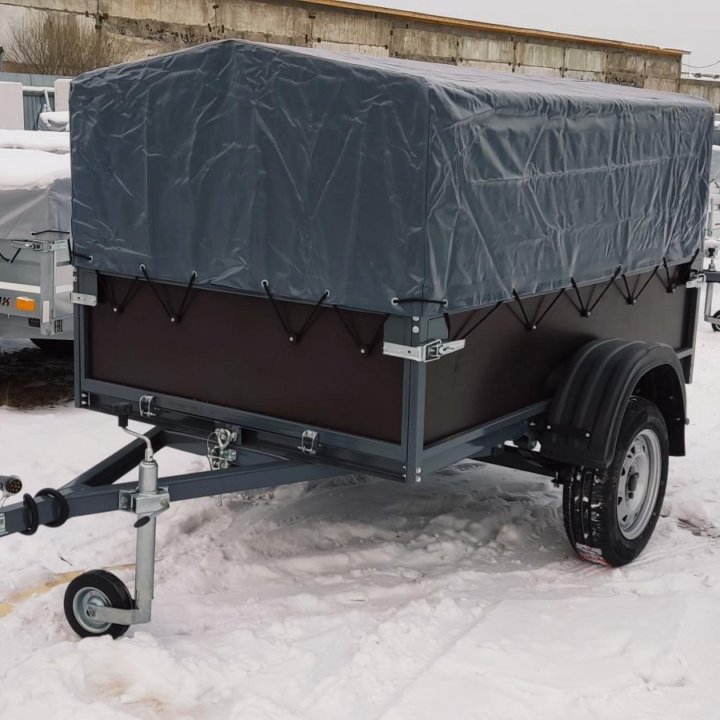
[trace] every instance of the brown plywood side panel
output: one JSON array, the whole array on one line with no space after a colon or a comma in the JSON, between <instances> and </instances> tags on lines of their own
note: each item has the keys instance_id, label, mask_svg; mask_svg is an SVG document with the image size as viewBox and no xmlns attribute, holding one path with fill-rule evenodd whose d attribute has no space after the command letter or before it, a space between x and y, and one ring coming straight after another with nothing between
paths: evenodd
<instances>
[{"instance_id":1,"label":"brown plywood side panel","mask_svg":"<svg viewBox=\"0 0 720 720\"><path fill-rule=\"evenodd\" d=\"M653 277L635 306L629 305L620 291L621 281L609 289L589 318L582 317L571 301L578 302L572 290L560 298L533 333L525 329L519 304L515 302L499 307L467 340L465 349L428 366L425 443L432 443L549 398L552 382L562 364L582 345L594 339L621 338L667 343L677 350L688 346L690 298L682 283L673 294L667 292L659 277ZM553 295L523 300L525 311L532 320L556 297ZM472 314L462 313L451 318L451 338L459 332ZM584 302L589 306L605 286L596 284L593 291L588 287L581 290ZM641 287L648 274L627 279L632 289ZM475 318L480 319L488 309L476 311ZM468 328L477 320L471 319Z\"/></svg>"},{"instance_id":2,"label":"brown plywood side panel","mask_svg":"<svg viewBox=\"0 0 720 720\"><path fill-rule=\"evenodd\" d=\"M380 343L368 357L363 356L334 308L322 308L298 344L291 344L268 298L254 298L237 294L203 290L191 290L189 305L180 323L174 325L146 282L142 282L122 313L114 313L107 298L122 299L129 289L129 280L103 277L100 304L89 312L89 366L91 378L141 389L150 393L167 394L390 442L400 443L402 419L403 362L383 355ZM358 337L369 345L384 320L382 315L348 312L345 317L354 324ZM299 331L313 307L292 303L278 303L291 330ZM156 284L158 290L176 312L181 307L184 288Z\"/></svg>"}]
</instances>

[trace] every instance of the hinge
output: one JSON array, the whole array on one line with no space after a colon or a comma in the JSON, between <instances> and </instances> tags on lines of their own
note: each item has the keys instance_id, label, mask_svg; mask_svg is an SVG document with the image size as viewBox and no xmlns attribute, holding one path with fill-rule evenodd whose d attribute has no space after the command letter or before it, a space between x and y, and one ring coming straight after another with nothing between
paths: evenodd
<instances>
[{"instance_id":1,"label":"hinge","mask_svg":"<svg viewBox=\"0 0 720 720\"><path fill-rule=\"evenodd\" d=\"M93 295L83 293L79 293L73 292L71 295L71 300L73 304L86 306L93 307L97 306L97 297Z\"/></svg>"},{"instance_id":2,"label":"hinge","mask_svg":"<svg viewBox=\"0 0 720 720\"><path fill-rule=\"evenodd\" d=\"M6 527L5 514L1 512L0 517L0 536L5 535L6 533Z\"/></svg>"},{"instance_id":3,"label":"hinge","mask_svg":"<svg viewBox=\"0 0 720 720\"><path fill-rule=\"evenodd\" d=\"M462 350L465 346L465 338L460 340L450 341L435 340L423 345L415 346L410 346L389 342L385 342L383 346L383 354L394 357L398 357L416 362L427 363L437 360L449 354Z\"/></svg>"},{"instance_id":4,"label":"hinge","mask_svg":"<svg viewBox=\"0 0 720 720\"><path fill-rule=\"evenodd\" d=\"M301 440L301 444L297 447L303 454L314 455L317 453L318 443L318 432L310 430L306 430L302 433Z\"/></svg>"}]
</instances>

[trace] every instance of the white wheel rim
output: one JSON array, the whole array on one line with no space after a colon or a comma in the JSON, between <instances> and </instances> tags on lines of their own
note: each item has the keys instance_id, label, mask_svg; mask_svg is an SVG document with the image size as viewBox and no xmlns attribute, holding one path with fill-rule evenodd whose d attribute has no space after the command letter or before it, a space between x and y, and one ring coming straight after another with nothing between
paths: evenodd
<instances>
[{"instance_id":1,"label":"white wheel rim","mask_svg":"<svg viewBox=\"0 0 720 720\"><path fill-rule=\"evenodd\" d=\"M628 448L620 473L617 497L617 519L621 534L628 540L635 540L645 531L652 517L659 491L661 474L662 458L659 438L653 430L647 428L640 431L635 437Z\"/></svg>"}]
</instances>

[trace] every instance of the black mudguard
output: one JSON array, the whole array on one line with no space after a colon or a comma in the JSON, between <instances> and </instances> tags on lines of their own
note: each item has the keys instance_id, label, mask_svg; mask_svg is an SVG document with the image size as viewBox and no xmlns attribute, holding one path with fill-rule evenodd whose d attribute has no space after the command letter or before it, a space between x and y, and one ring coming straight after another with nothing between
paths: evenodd
<instances>
[{"instance_id":1,"label":"black mudguard","mask_svg":"<svg viewBox=\"0 0 720 720\"><path fill-rule=\"evenodd\" d=\"M604 470L611 464L622 419L630 397L635 394L653 401L660 409L667 425L670 439L670 455L685 455L686 401L684 375L677 355L670 345L622 340L600 340L588 343L573 356L551 402L541 440L541 456L554 462Z\"/></svg>"}]
</instances>

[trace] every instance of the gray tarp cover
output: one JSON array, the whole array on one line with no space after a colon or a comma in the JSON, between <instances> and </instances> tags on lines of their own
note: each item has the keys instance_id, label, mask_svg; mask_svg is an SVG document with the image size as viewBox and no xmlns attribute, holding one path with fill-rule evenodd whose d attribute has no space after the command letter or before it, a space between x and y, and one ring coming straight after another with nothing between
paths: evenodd
<instances>
[{"instance_id":1,"label":"gray tarp cover","mask_svg":"<svg viewBox=\"0 0 720 720\"><path fill-rule=\"evenodd\" d=\"M35 236L51 240L65 240L70 232L71 200L70 165L68 156L33 150L7 149L0 147L0 240L32 240ZM58 233L50 233L46 231L62 231ZM17 180L13 177L17 169Z\"/></svg>"},{"instance_id":2,"label":"gray tarp cover","mask_svg":"<svg viewBox=\"0 0 720 720\"><path fill-rule=\"evenodd\" d=\"M720 185L720 145L714 145L712 149L712 154L710 175L711 181L715 183L716 185Z\"/></svg>"},{"instance_id":3,"label":"gray tarp cover","mask_svg":"<svg viewBox=\"0 0 720 720\"><path fill-rule=\"evenodd\" d=\"M276 296L316 302L328 288L330 304L384 312L418 313L418 304L392 305L392 298L446 299L450 311L485 305L496 301L568 287L572 275L579 284L610 278L619 265L628 273L690 258L700 246L706 214L713 114L710 104L687 96L570 80L538 78L402 60L349 56L231 40L82 75L71 87L74 243L79 252L94 258L79 265L134 277L143 263L152 278L187 283L195 270L198 283L260 294L264 278Z\"/></svg>"}]
</instances>

